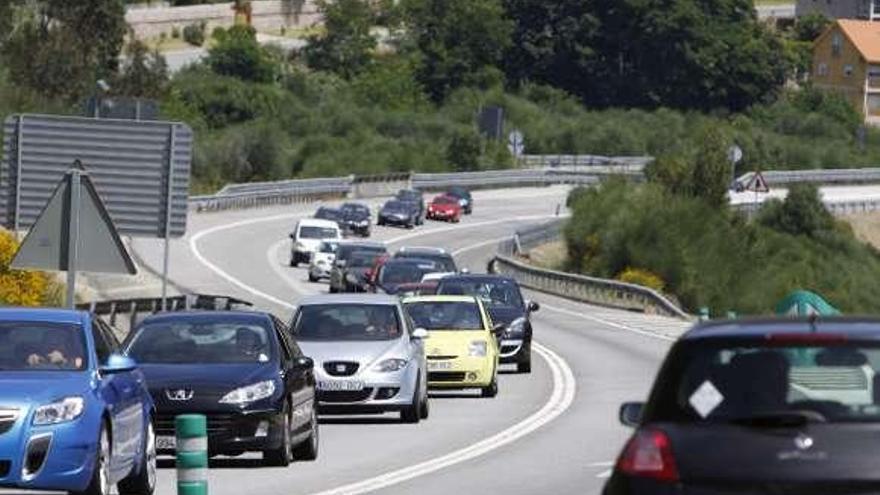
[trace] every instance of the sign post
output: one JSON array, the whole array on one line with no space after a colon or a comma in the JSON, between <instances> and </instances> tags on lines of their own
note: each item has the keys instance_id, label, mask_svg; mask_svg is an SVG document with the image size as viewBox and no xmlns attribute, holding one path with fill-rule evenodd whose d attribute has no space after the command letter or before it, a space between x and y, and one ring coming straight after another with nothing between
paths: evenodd
<instances>
[{"instance_id":1,"label":"sign post","mask_svg":"<svg viewBox=\"0 0 880 495\"><path fill-rule=\"evenodd\" d=\"M508 149L517 161L518 162L524 151L524 137L521 131L517 130L513 130L508 137Z\"/></svg>"}]
</instances>

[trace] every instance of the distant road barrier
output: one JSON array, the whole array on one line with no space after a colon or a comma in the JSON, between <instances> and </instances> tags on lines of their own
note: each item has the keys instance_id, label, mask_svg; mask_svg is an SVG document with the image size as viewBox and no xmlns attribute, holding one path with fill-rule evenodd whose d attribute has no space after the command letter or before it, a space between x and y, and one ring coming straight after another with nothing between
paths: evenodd
<instances>
[{"instance_id":1,"label":"distant road barrier","mask_svg":"<svg viewBox=\"0 0 880 495\"><path fill-rule=\"evenodd\" d=\"M589 303L652 314L658 314L690 320L694 318L658 292L649 288L633 284L540 268L528 264L517 258L537 246L559 238L566 219L561 219L517 231L511 239L500 243L498 253L488 266L490 272L512 277L525 287L542 292Z\"/></svg>"},{"instance_id":2,"label":"distant road barrier","mask_svg":"<svg viewBox=\"0 0 880 495\"><path fill-rule=\"evenodd\" d=\"M773 170L763 171L762 174L769 186L782 186L800 183L809 183L825 185L842 184L859 184L880 183L880 168L863 168L861 169L826 169L804 170ZM736 182L743 186L748 185L755 173L749 172L737 178Z\"/></svg>"}]
</instances>

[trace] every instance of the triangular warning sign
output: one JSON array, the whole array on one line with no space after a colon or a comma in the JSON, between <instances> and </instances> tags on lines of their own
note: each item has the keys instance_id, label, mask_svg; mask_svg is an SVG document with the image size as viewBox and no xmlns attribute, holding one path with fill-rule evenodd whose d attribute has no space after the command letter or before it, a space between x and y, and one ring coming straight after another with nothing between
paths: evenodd
<instances>
[{"instance_id":1,"label":"triangular warning sign","mask_svg":"<svg viewBox=\"0 0 880 495\"><path fill-rule=\"evenodd\" d=\"M77 239L75 270L97 272L137 274L137 269L120 238L110 217L87 173L78 171L69 171L60 182L21 245L10 266L17 269L30 268L63 271L67 271L72 237ZM71 227L78 224L78 235L71 236Z\"/></svg>"},{"instance_id":2,"label":"triangular warning sign","mask_svg":"<svg viewBox=\"0 0 880 495\"><path fill-rule=\"evenodd\" d=\"M756 171L752 176L745 188L745 190L750 191L761 193L765 193L769 192L769 187L765 179L760 171Z\"/></svg>"}]
</instances>

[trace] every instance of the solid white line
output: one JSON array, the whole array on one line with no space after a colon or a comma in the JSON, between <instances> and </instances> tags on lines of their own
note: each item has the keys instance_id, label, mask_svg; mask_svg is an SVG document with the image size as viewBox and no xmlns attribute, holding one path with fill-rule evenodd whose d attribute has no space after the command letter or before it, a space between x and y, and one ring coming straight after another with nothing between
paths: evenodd
<instances>
[{"instance_id":1,"label":"solid white line","mask_svg":"<svg viewBox=\"0 0 880 495\"><path fill-rule=\"evenodd\" d=\"M449 453L440 457L386 473L366 480L319 492L311 495L359 495L372 492L447 468L454 465L465 462L515 441L552 421L568 409L574 400L576 385L572 370L560 356L536 342L534 349L549 364L553 378L553 390L547 403L539 410L520 422L488 438L464 448Z\"/></svg>"},{"instance_id":2,"label":"solid white line","mask_svg":"<svg viewBox=\"0 0 880 495\"><path fill-rule=\"evenodd\" d=\"M607 467L612 466L616 463L613 461L604 461L600 462L596 462L588 464L589 467Z\"/></svg>"},{"instance_id":3,"label":"solid white line","mask_svg":"<svg viewBox=\"0 0 880 495\"><path fill-rule=\"evenodd\" d=\"M613 472L613 471L609 469L602 472L596 475L596 478L603 479L610 478Z\"/></svg>"},{"instance_id":4,"label":"solid white line","mask_svg":"<svg viewBox=\"0 0 880 495\"><path fill-rule=\"evenodd\" d=\"M586 318L605 325L648 337L668 341L675 341L677 338L638 329L625 325L617 323L591 315L585 312L577 312L545 304L542 304L541 307L556 312L579 318ZM579 303L583 305L588 303Z\"/></svg>"},{"instance_id":5,"label":"solid white line","mask_svg":"<svg viewBox=\"0 0 880 495\"><path fill-rule=\"evenodd\" d=\"M463 253L483 247L490 245L499 243L512 238L512 236L508 235L506 236L482 242L472 245L467 246L456 250L451 253L453 256L457 256Z\"/></svg>"}]
</instances>

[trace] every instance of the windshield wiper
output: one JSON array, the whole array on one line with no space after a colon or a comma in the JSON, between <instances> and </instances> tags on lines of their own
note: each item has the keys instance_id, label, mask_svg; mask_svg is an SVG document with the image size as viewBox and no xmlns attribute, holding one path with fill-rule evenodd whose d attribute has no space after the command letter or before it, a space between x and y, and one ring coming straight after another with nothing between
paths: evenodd
<instances>
[{"instance_id":1,"label":"windshield wiper","mask_svg":"<svg viewBox=\"0 0 880 495\"><path fill-rule=\"evenodd\" d=\"M827 419L824 415L815 411L805 410L792 410L790 411L769 411L747 416L736 417L728 419L728 422L736 424L758 428L791 427L797 427L805 425L809 423L826 423Z\"/></svg>"}]
</instances>

